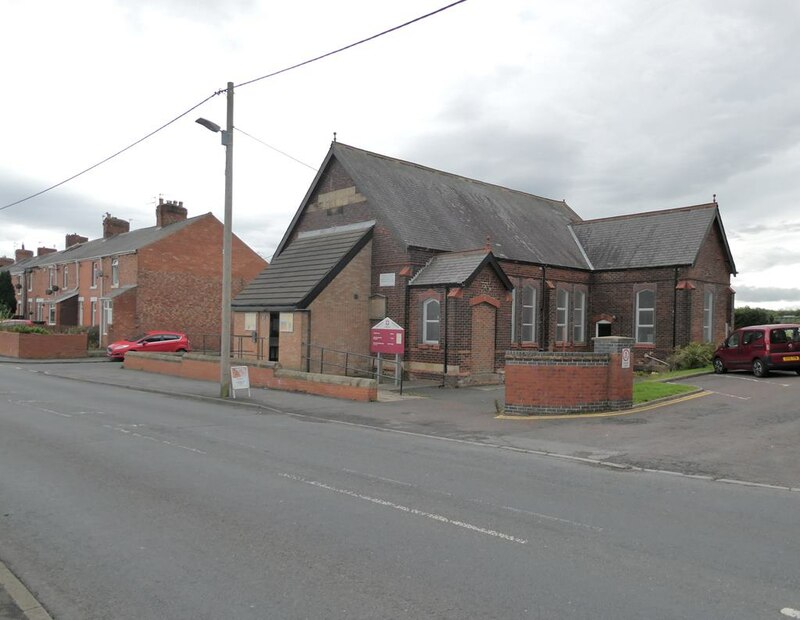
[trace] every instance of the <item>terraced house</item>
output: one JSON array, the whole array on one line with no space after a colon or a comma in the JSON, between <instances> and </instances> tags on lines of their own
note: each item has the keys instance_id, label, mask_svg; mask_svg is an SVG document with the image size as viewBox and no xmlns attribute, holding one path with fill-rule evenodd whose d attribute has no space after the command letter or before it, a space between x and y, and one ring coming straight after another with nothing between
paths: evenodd
<instances>
[{"instance_id":1,"label":"terraced house","mask_svg":"<svg viewBox=\"0 0 800 620\"><path fill-rule=\"evenodd\" d=\"M635 338L635 364L644 365L650 355L664 359L675 347L694 341L721 341L732 324L734 294L729 282L736 271L716 201L694 206L584 221L566 203L455 175L334 142L282 239L271 264L234 298L236 332L269 335L269 357L288 367L313 370L314 350L369 354L370 326L387 316L405 329L405 363L412 375L441 375L460 383L498 380L507 349L591 350L594 336L616 335Z\"/></svg>"},{"instance_id":2,"label":"terraced house","mask_svg":"<svg viewBox=\"0 0 800 620\"><path fill-rule=\"evenodd\" d=\"M103 238L92 240L73 233L66 236L65 249L39 248L36 257L30 250L17 250L14 262L4 268L10 271L16 291L18 316L58 327L98 326L101 345L153 329L184 331L198 344L205 336L217 347L220 330L222 241L223 225L210 213L190 218L182 203L161 200L157 206L155 226L130 231L129 222L107 214L103 220ZM232 290L237 293L268 264L240 240L234 236L232 259Z\"/></svg>"}]
</instances>

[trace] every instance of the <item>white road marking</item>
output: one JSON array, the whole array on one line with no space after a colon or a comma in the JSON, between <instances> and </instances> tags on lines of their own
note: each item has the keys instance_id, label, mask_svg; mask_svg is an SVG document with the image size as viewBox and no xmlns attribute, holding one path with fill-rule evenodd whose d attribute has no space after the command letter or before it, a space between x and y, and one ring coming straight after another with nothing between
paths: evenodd
<instances>
[{"instance_id":1,"label":"white road marking","mask_svg":"<svg viewBox=\"0 0 800 620\"><path fill-rule=\"evenodd\" d=\"M710 390L706 390L714 394L721 395L728 397L747 401L751 399L751 397L745 397L716 391Z\"/></svg>"},{"instance_id":2,"label":"white road marking","mask_svg":"<svg viewBox=\"0 0 800 620\"><path fill-rule=\"evenodd\" d=\"M778 385L782 387L792 387L791 384L784 384L776 382L774 376L771 378L765 378L761 379L759 378L736 375L723 375L724 379L737 380L748 381L752 382L763 383L767 382L773 385Z\"/></svg>"},{"instance_id":3,"label":"white road marking","mask_svg":"<svg viewBox=\"0 0 800 620\"><path fill-rule=\"evenodd\" d=\"M427 518L443 523L459 527L519 544L527 544L527 540L515 537L511 535L478 526L465 522L448 518L444 516L401 505L385 500L364 495L350 490L334 487L318 481L306 479L292 474L279 473L279 476L298 482L323 489L397 510L410 514Z\"/></svg>"},{"instance_id":4,"label":"white road marking","mask_svg":"<svg viewBox=\"0 0 800 620\"><path fill-rule=\"evenodd\" d=\"M780 613L788 617L793 618L800 619L800 611L790 608L783 608Z\"/></svg>"},{"instance_id":5,"label":"white road marking","mask_svg":"<svg viewBox=\"0 0 800 620\"><path fill-rule=\"evenodd\" d=\"M569 525L596 531L603 531L603 528L554 516L509 506L501 506L481 499L467 498L469 502L517 513L529 515L542 519L554 521ZM344 472L358 475L371 479L383 481L402 486L419 489L423 489L420 486L397 480L368 474L349 469L343 469ZM439 491L435 489L425 489L450 498L456 497L452 493L444 491Z\"/></svg>"},{"instance_id":6,"label":"white road marking","mask_svg":"<svg viewBox=\"0 0 800 620\"><path fill-rule=\"evenodd\" d=\"M138 438L152 441L164 444L169 446L178 448L196 453L205 455L207 452L194 448L155 437L146 435L123 428L112 426L114 425L103 424L103 427L125 434L133 436Z\"/></svg>"}]
</instances>

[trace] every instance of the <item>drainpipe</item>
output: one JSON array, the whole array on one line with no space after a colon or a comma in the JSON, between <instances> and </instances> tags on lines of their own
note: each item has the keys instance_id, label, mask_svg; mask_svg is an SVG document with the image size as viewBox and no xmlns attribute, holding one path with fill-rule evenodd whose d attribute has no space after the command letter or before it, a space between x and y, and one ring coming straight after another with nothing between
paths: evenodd
<instances>
[{"instance_id":1,"label":"drainpipe","mask_svg":"<svg viewBox=\"0 0 800 620\"><path fill-rule=\"evenodd\" d=\"M540 318L539 316L540 329L539 334L540 350L547 350L547 348L549 335L546 329L545 318L545 312L546 306L545 299L547 294L546 281L546 271L547 265L543 264L542 268L540 304Z\"/></svg>"},{"instance_id":2,"label":"drainpipe","mask_svg":"<svg viewBox=\"0 0 800 620\"><path fill-rule=\"evenodd\" d=\"M672 321L672 347L674 350L676 346L677 318L677 290L678 276L679 270L677 266L674 269L673 296Z\"/></svg>"},{"instance_id":3,"label":"drainpipe","mask_svg":"<svg viewBox=\"0 0 800 620\"><path fill-rule=\"evenodd\" d=\"M449 315L448 308L448 301L449 287L445 285L445 292L443 308L444 310L444 332L443 336L444 340L444 370L442 387L446 386L446 379L448 371L448 355L449 341L447 332Z\"/></svg>"}]
</instances>

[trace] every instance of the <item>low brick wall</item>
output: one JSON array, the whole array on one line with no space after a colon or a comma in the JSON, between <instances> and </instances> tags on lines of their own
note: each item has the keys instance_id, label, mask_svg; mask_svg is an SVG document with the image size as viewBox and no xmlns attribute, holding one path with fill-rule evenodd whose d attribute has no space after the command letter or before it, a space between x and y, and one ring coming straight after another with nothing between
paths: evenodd
<instances>
[{"instance_id":1,"label":"low brick wall","mask_svg":"<svg viewBox=\"0 0 800 620\"><path fill-rule=\"evenodd\" d=\"M232 366L247 366L250 386L319 395L342 399L366 402L377 400L377 381L368 379L308 373L278 368L274 362L263 362L240 360L234 360ZM219 357L190 353L185 355L133 352L127 354L124 361L124 368L176 376L192 379L219 382Z\"/></svg>"},{"instance_id":2,"label":"low brick wall","mask_svg":"<svg viewBox=\"0 0 800 620\"><path fill-rule=\"evenodd\" d=\"M88 357L88 334L32 334L0 330L0 356L28 359L71 359Z\"/></svg>"},{"instance_id":3,"label":"low brick wall","mask_svg":"<svg viewBox=\"0 0 800 620\"><path fill-rule=\"evenodd\" d=\"M633 374L631 363L624 369L621 348L619 352L603 353L508 351L505 357L505 413L512 415L577 414L624 409L632 406Z\"/></svg>"}]
</instances>

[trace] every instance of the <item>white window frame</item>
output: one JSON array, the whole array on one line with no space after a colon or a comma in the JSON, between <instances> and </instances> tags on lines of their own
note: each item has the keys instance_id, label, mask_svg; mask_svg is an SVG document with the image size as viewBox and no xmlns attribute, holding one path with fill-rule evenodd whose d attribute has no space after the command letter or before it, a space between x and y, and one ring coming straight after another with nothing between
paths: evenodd
<instances>
[{"instance_id":1,"label":"white window frame","mask_svg":"<svg viewBox=\"0 0 800 620\"><path fill-rule=\"evenodd\" d=\"M44 300L41 298L36 298L36 322L43 322L44 312Z\"/></svg>"},{"instance_id":2,"label":"white window frame","mask_svg":"<svg viewBox=\"0 0 800 620\"><path fill-rule=\"evenodd\" d=\"M119 257L114 257L111 262L111 283L112 287L119 287Z\"/></svg>"},{"instance_id":3,"label":"white window frame","mask_svg":"<svg viewBox=\"0 0 800 620\"><path fill-rule=\"evenodd\" d=\"M257 331L257 312L244 312L244 331Z\"/></svg>"},{"instance_id":4,"label":"white window frame","mask_svg":"<svg viewBox=\"0 0 800 620\"><path fill-rule=\"evenodd\" d=\"M562 288L558 288L556 295L556 327L555 342L567 342L569 317L569 290Z\"/></svg>"},{"instance_id":5,"label":"white window frame","mask_svg":"<svg viewBox=\"0 0 800 620\"><path fill-rule=\"evenodd\" d=\"M102 299L102 307L103 315L102 319L103 327L103 333L105 336L108 332L108 326L113 324L113 299Z\"/></svg>"},{"instance_id":6,"label":"white window frame","mask_svg":"<svg viewBox=\"0 0 800 620\"><path fill-rule=\"evenodd\" d=\"M426 344L439 344L441 333L441 303L436 299L427 299L422 306L422 342ZM429 326L436 323L438 335L435 340L429 337ZM434 319L429 319L429 310L435 303L438 310L438 318Z\"/></svg>"},{"instance_id":7,"label":"white window frame","mask_svg":"<svg viewBox=\"0 0 800 620\"><path fill-rule=\"evenodd\" d=\"M97 326L97 298L93 297L90 300L90 311L91 317L90 326Z\"/></svg>"},{"instance_id":8,"label":"white window frame","mask_svg":"<svg viewBox=\"0 0 800 620\"><path fill-rule=\"evenodd\" d=\"M575 290L573 296L573 342L578 343L583 343L586 341L585 334L586 300L586 292L582 290Z\"/></svg>"},{"instance_id":9,"label":"white window frame","mask_svg":"<svg viewBox=\"0 0 800 620\"><path fill-rule=\"evenodd\" d=\"M536 322L537 316L536 309L537 289L531 285L527 285L522 288L521 303L522 312L521 313L521 333L522 341L526 343L531 343L536 342ZM530 309L530 322L526 322L526 309ZM525 298L527 292L530 292L530 299ZM526 328L529 329L529 333L526 333Z\"/></svg>"},{"instance_id":10,"label":"white window frame","mask_svg":"<svg viewBox=\"0 0 800 620\"><path fill-rule=\"evenodd\" d=\"M713 338L713 324L714 302L714 292L710 290L705 290L704 295L703 324L703 338L704 342L712 342Z\"/></svg>"},{"instance_id":11,"label":"white window frame","mask_svg":"<svg viewBox=\"0 0 800 620\"><path fill-rule=\"evenodd\" d=\"M511 343L516 343L516 319L517 311L516 313L517 295L517 288L512 289L511 312L511 324L510 337Z\"/></svg>"},{"instance_id":12,"label":"white window frame","mask_svg":"<svg viewBox=\"0 0 800 620\"><path fill-rule=\"evenodd\" d=\"M63 268L62 288L66 290L69 286L69 269L68 265L64 265Z\"/></svg>"},{"instance_id":13,"label":"white window frame","mask_svg":"<svg viewBox=\"0 0 800 620\"><path fill-rule=\"evenodd\" d=\"M91 284L90 288L97 288L97 283L99 271L100 271L99 266L99 262L93 260L91 268L92 269L91 280Z\"/></svg>"},{"instance_id":14,"label":"white window frame","mask_svg":"<svg viewBox=\"0 0 800 620\"><path fill-rule=\"evenodd\" d=\"M26 279L27 291L30 292L33 290L33 272L27 272Z\"/></svg>"},{"instance_id":15,"label":"white window frame","mask_svg":"<svg viewBox=\"0 0 800 620\"><path fill-rule=\"evenodd\" d=\"M48 325L56 325L56 303L50 303L48 310Z\"/></svg>"},{"instance_id":16,"label":"white window frame","mask_svg":"<svg viewBox=\"0 0 800 620\"><path fill-rule=\"evenodd\" d=\"M49 288L51 288L55 285L57 285L57 270L56 266L51 266L49 269Z\"/></svg>"},{"instance_id":17,"label":"white window frame","mask_svg":"<svg viewBox=\"0 0 800 620\"><path fill-rule=\"evenodd\" d=\"M78 325L82 327L85 323L84 310L85 301L83 297L78 297Z\"/></svg>"},{"instance_id":18,"label":"white window frame","mask_svg":"<svg viewBox=\"0 0 800 620\"><path fill-rule=\"evenodd\" d=\"M654 289L647 288L636 292L636 304L635 327L635 339L637 344L655 344L655 312L656 294ZM653 299L652 306L642 306L641 301L641 296L646 293L651 294ZM640 332L644 329L650 329L652 334L652 340L643 340ZM652 322L646 323L642 321L642 314L646 312L652 312Z\"/></svg>"}]
</instances>

